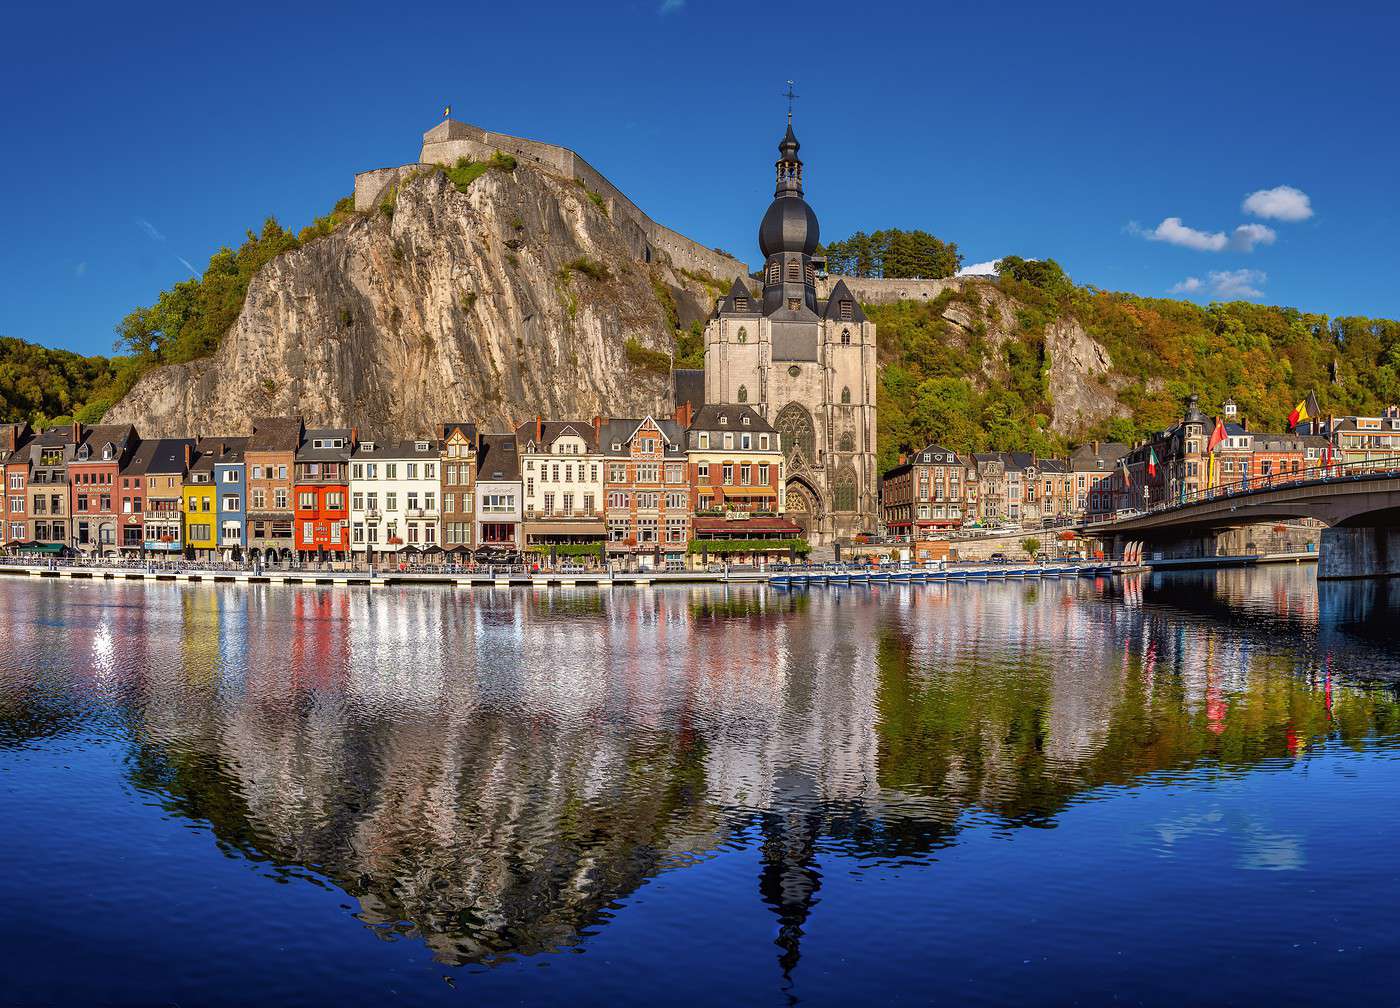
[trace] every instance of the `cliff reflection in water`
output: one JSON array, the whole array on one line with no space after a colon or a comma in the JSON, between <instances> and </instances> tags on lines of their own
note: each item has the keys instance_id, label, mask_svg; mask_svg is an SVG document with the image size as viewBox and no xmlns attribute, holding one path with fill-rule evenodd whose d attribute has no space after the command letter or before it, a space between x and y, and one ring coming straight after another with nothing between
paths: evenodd
<instances>
[{"instance_id":1,"label":"cliff reflection in water","mask_svg":"<svg viewBox=\"0 0 1400 1008\"><path fill-rule=\"evenodd\" d=\"M325 878L359 899L361 919L381 935L423 940L443 962L465 963L576 945L646 879L737 844L756 844L763 864L754 888L777 916L779 962L790 971L820 891L824 858L927 860L972 825L1039 826L1105 787L1169 780L1205 762L1229 772L1290 766L1327 740L1355 747L1400 731L1400 708L1391 689L1360 685L1352 675L1395 675L1395 646L1374 628L1394 624L1395 602L1377 586L1324 586L1321 610L1310 570L1287 575L1240 572L1114 582L832 590L784 594L752 588L643 591L451 592L165 586L0 585L12 632L0 645L0 746L22 746L72 730L108 731L130 745L130 780L175 814L208 826L222 848L281 876Z\"/></svg>"}]
</instances>

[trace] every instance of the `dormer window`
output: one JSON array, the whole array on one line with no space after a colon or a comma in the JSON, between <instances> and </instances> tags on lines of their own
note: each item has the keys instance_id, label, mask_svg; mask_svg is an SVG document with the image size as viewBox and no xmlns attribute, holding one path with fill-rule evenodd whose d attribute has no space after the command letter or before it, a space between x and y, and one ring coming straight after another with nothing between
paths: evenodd
<instances>
[{"instance_id":1,"label":"dormer window","mask_svg":"<svg viewBox=\"0 0 1400 1008\"><path fill-rule=\"evenodd\" d=\"M366 452L374 452L376 449L376 443L372 441L361 442L361 449Z\"/></svg>"},{"instance_id":2,"label":"dormer window","mask_svg":"<svg viewBox=\"0 0 1400 1008\"><path fill-rule=\"evenodd\" d=\"M415 443L415 450L419 452L426 452L429 447L428 442L424 440L420 440Z\"/></svg>"},{"instance_id":3,"label":"dormer window","mask_svg":"<svg viewBox=\"0 0 1400 1008\"><path fill-rule=\"evenodd\" d=\"M617 441L611 442L611 450L615 452L621 450L621 443Z\"/></svg>"},{"instance_id":4,"label":"dormer window","mask_svg":"<svg viewBox=\"0 0 1400 1008\"><path fill-rule=\"evenodd\" d=\"M103 460L113 460L115 452L113 444L108 443L104 445L103 452Z\"/></svg>"},{"instance_id":5,"label":"dormer window","mask_svg":"<svg viewBox=\"0 0 1400 1008\"><path fill-rule=\"evenodd\" d=\"M741 416L741 424L747 427L750 423L750 419L748 415Z\"/></svg>"},{"instance_id":6,"label":"dormer window","mask_svg":"<svg viewBox=\"0 0 1400 1008\"><path fill-rule=\"evenodd\" d=\"M719 424L722 426L727 426L728 420L727 416L723 415L720 415L719 420Z\"/></svg>"}]
</instances>

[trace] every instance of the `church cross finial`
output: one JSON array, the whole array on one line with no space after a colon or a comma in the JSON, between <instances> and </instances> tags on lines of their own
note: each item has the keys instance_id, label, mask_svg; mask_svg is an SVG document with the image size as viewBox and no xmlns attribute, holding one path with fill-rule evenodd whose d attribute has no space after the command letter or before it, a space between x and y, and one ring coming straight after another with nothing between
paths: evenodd
<instances>
[{"instance_id":1,"label":"church cross finial","mask_svg":"<svg viewBox=\"0 0 1400 1008\"><path fill-rule=\"evenodd\" d=\"M788 98L788 112L787 117L789 126L791 124L793 109L793 101L800 96L793 91L795 81L787 80L788 89L782 96Z\"/></svg>"}]
</instances>

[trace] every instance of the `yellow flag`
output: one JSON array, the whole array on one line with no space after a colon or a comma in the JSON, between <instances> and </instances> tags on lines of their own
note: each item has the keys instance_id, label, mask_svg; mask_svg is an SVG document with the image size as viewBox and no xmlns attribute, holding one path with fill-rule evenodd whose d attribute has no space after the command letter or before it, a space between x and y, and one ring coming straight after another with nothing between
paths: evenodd
<instances>
[{"instance_id":1,"label":"yellow flag","mask_svg":"<svg viewBox=\"0 0 1400 1008\"><path fill-rule=\"evenodd\" d=\"M445 118L449 117L451 113L451 106L449 105L445 107L443 114Z\"/></svg>"}]
</instances>

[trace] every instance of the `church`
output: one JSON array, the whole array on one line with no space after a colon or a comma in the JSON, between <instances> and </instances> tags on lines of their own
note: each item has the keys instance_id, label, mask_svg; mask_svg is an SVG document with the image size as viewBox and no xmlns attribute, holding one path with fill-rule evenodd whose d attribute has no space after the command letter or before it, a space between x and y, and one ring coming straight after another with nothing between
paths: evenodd
<instances>
[{"instance_id":1,"label":"church","mask_svg":"<svg viewBox=\"0 0 1400 1008\"><path fill-rule=\"evenodd\" d=\"M774 198L760 222L758 239L764 260L761 295L756 296L742 280L736 280L729 295L719 300L705 331L704 403L752 405L780 432L784 454L787 513L814 544L826 544L876 530L876 329L843 281L838 280L824 301L817 297L818 279L825 280L824 261L818 254L818 218L803 196L803 164L789 114L787 130L779 145Z\"/></svg>"}]
</instances>

